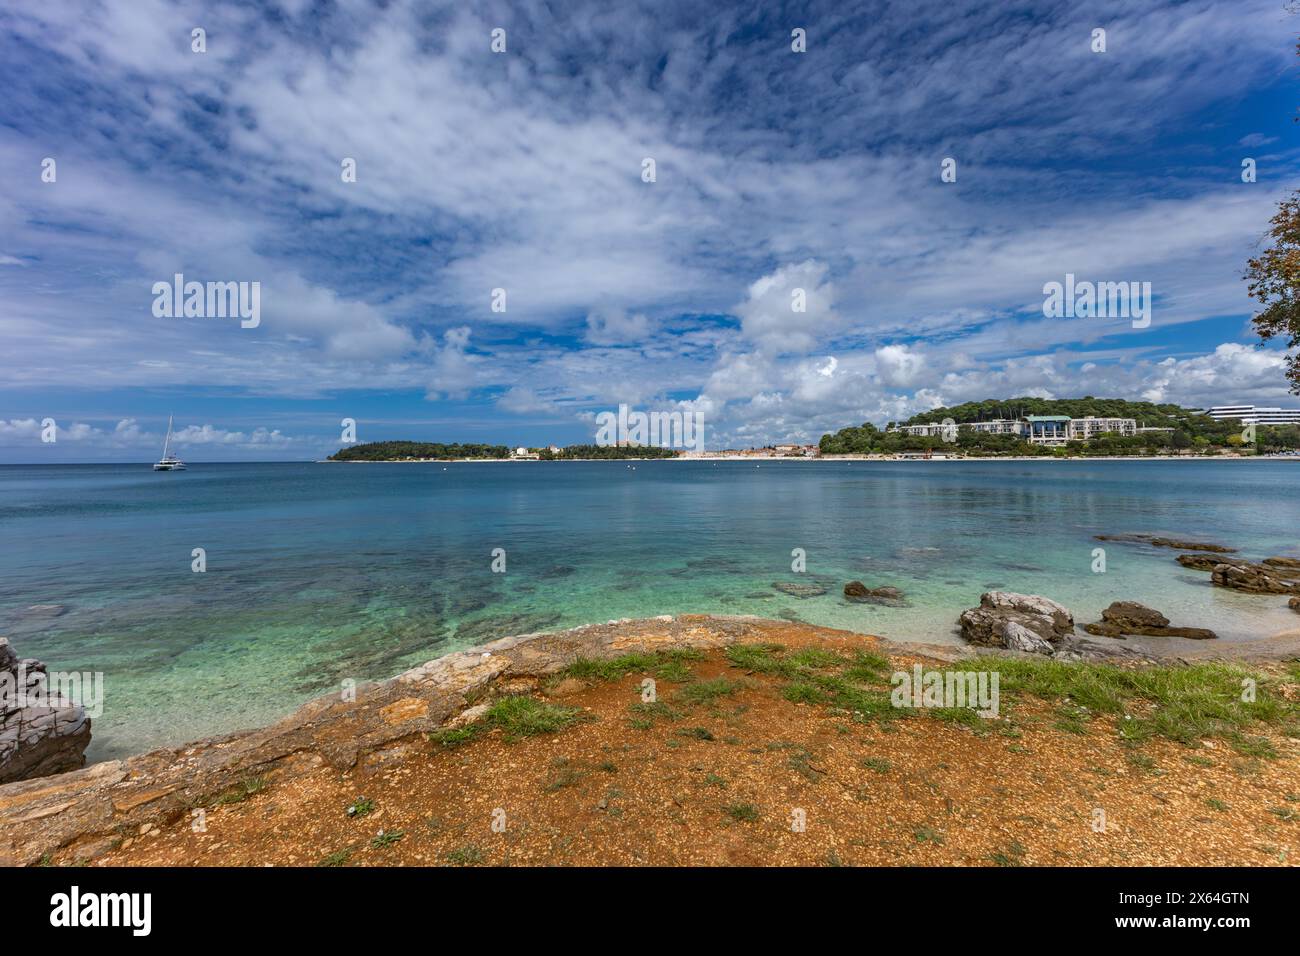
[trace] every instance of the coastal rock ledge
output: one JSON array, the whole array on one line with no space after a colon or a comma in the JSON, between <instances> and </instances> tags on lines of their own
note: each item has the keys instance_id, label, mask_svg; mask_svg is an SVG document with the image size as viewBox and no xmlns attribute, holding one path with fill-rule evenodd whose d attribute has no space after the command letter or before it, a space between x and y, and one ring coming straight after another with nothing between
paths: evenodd
<instances>
[{"instance_id":1,"label":"coastal rock ledge","mask_svg":"<svg viewBox=\"0 0 1300 956\"><path fill-rule=\"evenodd\" d=\"M1057 647L1074 634L1074 620L1072 614L1063 606L1045 597L1012 592L992 591L981 594L980 605L963 612L958 620L962 638L971 644L1051 655L1056 652Z\"/></svg>"},{"instance_id":2,"label":"coastal rock ledge","mask_svg":"<svg viewBox=\"0 0 1300 956\"><path fill-rule=\"evenodd\" d=\"M718 649L743 640L765 640L783 623L748 617L681 615L586 626L560 632L512 636L433 660L386 681L357 685L354 700L343 700L338 693L316 699L270 727L209 738L183 747L162 749L129 758L103 762L55 776L0 785L0 865L29 865L56 851L69 850L74 858L87 861L103 854L142 828L177 820L255 776L293 777L326 765L340 772L353 770L363 776L420 735L454 724L466 710L502 694L525 693L579 658L605 659L672 648Z\"/></svg>"},{"instance_id":3,"label":"coastal rock ledge","mask_svg":"<svg viewBox=\"0 0 1300 956\"><path fill-rule=\"evenodd\" d=\"M48 687L48 675L44 664L34 659L19 659L6 638L0 636L0 784L40 777L78 769L85 765L85 751L90 741L91 721L83 707L65 699ZM33 700L48 706L31 705Z\"/></svg>"}]
</instances>

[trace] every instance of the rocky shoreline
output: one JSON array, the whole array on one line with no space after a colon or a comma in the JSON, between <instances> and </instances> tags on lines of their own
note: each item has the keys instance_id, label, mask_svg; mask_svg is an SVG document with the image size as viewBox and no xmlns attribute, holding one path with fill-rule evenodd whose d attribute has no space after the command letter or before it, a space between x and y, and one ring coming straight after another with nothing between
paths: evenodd
<instances>
[{"instance_id":1,"label":"rocky shoreline","mask_svg":"<svg viewBox=\"0 0 1300 956\"><path fill-rule=\"evenodd\" d=\"M344 772L366 761L382 761L385 751L416 735L426 734L474 717L474 708L493 696L522 692L581 658L604 660L631 653L647 653L670 648L720 648L783 624L758 618L685 616L611 622L558 632L517 635L435 659L385 681L356 686L353 700L338 693L313 700L270 727L204 739L183 747L161 749L68 772L0 785L0 865L31 865L61 849L81 860L93 860L135 835L184 817L255 775L273 773L284 779L325 766Z\"/></svg>"}]
</instances>

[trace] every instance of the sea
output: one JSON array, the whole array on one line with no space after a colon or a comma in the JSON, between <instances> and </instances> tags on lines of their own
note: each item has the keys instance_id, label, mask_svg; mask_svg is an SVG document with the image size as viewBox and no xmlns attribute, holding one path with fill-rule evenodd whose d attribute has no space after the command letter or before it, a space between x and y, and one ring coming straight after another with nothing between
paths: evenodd
<instances>
[{"instance_id":1,"label":"sea","mask_svg":"<svg viewBox=\"0 0 1300 956\"><path fill-rule=\"evenodd\" d=\"M1300 553L1300 462L1283 460L989 461L837 461L761 460L427 463L192 463L185 472L156 473L147 465L0 466L0 629L22 657L39 658L52 670L102 674L104 694L88 757L98 761L270 722L348 680L382 679L435 657L512 634L661 614L747 614L830 626L901 641L959 643L955 619L989 589L1048 595L1088 622L1113 600L1137 600L1164 612L1175 624L1212 628L1224 642L1256 639L1300 627L1285 598L1214 589L1207 573L1181 568L1173 550L1094 538L1100 534L1160 534L1236 546L1249 559ZM850 579L903 590L897 606L848 602L841 591Z\"/></svg>"}]
</instances>

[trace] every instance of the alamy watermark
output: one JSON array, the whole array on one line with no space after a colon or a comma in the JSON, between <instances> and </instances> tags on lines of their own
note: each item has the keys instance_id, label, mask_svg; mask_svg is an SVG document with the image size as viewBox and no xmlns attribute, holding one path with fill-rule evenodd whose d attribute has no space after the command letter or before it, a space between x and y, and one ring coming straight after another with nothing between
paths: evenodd
<instances>
[{"instance_id":1,"label":"alamy watermark","mask_svg":"<svg viewBox=\"0 0 1300 956\"><path fill-rule=\"evenodd\" d=\"M891 704L895 707L918 708L974 708L982 718L997 718L999 711L999 673L984 671L926 671L918 664L910 671L897 671L891 677Z\"/></svg>"},{"instance_id":2,"label":"alamy watermark","mask_svg":"<svg viewBox=\"0 0 1300 956\"><path fill-rule=\"evenodd\" d=\"M702 412L650 412L630 411L628 405L620 404L617 413L610 411L601 412L596 417L597 425L596 444L603 447L620 446L652 446L702 451L704 443L704 418Z\"/></svg>"},{"instance_id":3,"label":"alamy watermark","mask_svg":"<svg viewBox=\"0 0 1300 956\"><path fill-rule=\"evenodd\" d=\"M155 296L152 308L153 315L158 318L240 318L241 328L257 328L260 324L260 281L214 282L185 281L183 273L176 273L171 283L161 281L153 284L151 293Z\"/></svg>"},{"instance_id":4,"label":"alamy watermark","mask_svg":"<svg viewBox=\"0 0 1300 956\"><path fill-rule=\"evenodd\" d=\"M1067 273L1064 283L1052 281L1043 285L1043 315L1048 318L1130 318L1134 329L1144 329L1150 326L1152 305L1151 283L1132 281L1107 282L1077 281L1073 273Z\"/></svg>"},{"instance_id":5,"label":"alamy watermark","mask_svg":"<svg viewBox=\"0 0 1300 956\"><path fill-rule=\"evenodd\" d=\"M0 711L31 708L58 709L70 706L81 706L89 717L98 718L103 714L104 674L100 672L47 672L43 669L28 669L27 662L22 660L14 671L6 670L0 671Z\"/></svg>"}]
</instances>

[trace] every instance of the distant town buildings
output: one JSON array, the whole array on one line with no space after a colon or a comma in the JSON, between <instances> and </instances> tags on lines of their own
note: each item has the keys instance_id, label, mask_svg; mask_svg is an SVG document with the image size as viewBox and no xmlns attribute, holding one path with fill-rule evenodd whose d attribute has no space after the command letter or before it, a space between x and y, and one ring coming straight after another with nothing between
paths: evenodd
<instances>
[{"instance_id":1,"label":"distant town buildings","mask_svg":"<svg viewBox=\"0 0 1300 956\"><path fill-rule=\"evenodd\" d=\"M1207 414L1216 420L1229 419L1238 419L1244 424L1271 425L1300 424L1300 409L1283 409L1279 407L1263 407L1252 405L1239 404L1235 405L1214 406L1207 410Z\"/></svg>"}]
</instances>

